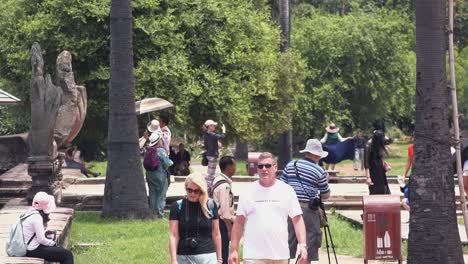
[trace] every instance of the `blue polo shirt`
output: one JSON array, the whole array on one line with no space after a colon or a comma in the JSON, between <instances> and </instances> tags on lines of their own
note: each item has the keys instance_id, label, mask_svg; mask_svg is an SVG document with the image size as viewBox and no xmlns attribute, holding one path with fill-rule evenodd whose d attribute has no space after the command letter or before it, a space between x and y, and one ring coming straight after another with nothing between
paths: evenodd
<instances>
[{"instance_id":1,"label":"blue polo shirt","mask_svg":"<svg viewBox=\"0 0 468 264\"><path fill-rule=\"evenodd\" d=\"M316 197L319 192L322 194L324 193L331 192L326 178L326 172L312 160L307 158L303 158L303 159L295 161L290 161L286 166L280 178L280 180L291 186L294 190L300 202L308 202L312 198ZM297 178L294 164L296 161L297 170L301 181Z\"/></svg>"}]
</instances>

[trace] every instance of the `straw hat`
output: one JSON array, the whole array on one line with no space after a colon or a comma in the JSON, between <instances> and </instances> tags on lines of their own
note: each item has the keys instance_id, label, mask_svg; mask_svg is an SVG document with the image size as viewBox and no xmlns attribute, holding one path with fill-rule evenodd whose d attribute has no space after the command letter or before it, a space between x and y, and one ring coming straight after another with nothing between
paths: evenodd
<instances>
[{"instance_id":1,"label":"straw hat","mask_svg":"<svg viewBox=\"0 0 468 264\"><path fill-rule=\"evenodd\" d=\"M340 130L339 129L334 123L330 123L328 127L326 127L326 131L329 133L336 133Z\"/></svg>"},{"instance_id":2,"label":"straw hat","mask_svg":"<svg viewBox=\"0 0 468 264\"><path fill-rule=\"evenodd\" d=\"M321 157L322 158L328 156L328 152L324 151L323 152L322 145L319 140L315 139L309 139L307 142L305 149L301 150L300 153L304 153L307 152Z\"/></svg>"}]
</instances>

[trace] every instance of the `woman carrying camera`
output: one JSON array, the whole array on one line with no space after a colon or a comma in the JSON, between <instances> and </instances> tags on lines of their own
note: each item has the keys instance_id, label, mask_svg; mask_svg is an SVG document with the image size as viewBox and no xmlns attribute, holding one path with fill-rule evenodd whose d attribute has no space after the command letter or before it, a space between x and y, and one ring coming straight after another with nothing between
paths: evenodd
<instances>
[{"instance_id":1,"label":"woman carrying camera","mask_svg":"<svg viewBox=\"0 0 468 264\"><path fill-rule=\"evenodd\" d=\"M170 210L169 222L170 230L169 248L170 250L171 264L187 264L191 263L204 264L211 264L222 263L221 246L221 236L219 230L219 218L216 204L208 197L206 181L201 175L189 175L185 180L186 197L173 203Z\"/></svg>"},{"instance_id":2,"label":"woman carrying camera","mask_svg":"<svg viewBox=\"0 0 468 264\"><path fill-rule=\"evenodd\" d=\"M54 233L49 231L45 232L49 218L50 212L55 209L55 204L54 197L44 192L39 192L34 196L31 208L24 215L31 215L23 221L23 229L24 241L30 241L27 247L27 251L26 256L29 257L41 258L47 261L54 262L58 262L64 264L73 264L74 260L71 251L56 245L55 241L47 236Z\"/></svg>"}]
</instances>

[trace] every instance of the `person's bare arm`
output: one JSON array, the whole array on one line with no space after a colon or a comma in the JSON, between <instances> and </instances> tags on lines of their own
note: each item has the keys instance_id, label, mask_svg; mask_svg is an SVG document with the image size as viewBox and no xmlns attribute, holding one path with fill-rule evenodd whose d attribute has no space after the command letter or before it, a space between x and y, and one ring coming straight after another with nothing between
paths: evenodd
<instances>
[{"instance_id":1,"label":"person's bare arm","mask_svg":"<svg viewBox=\"0 0 468 264\"><path fill-rule=\"evenodd\" d=\"M221 236L219 228L219 219L213 219L212 222L213 223L212 228L212 238L214 242L215 246L218 263L222 263L223 262L221 248L222 248L221 241Z\"/></svg>"},{"instance_id":2,"label":"person's bare arm","mask_svg":"<svg viewBox=\"0 0 468 264\"><path fill-rule=\"evenodd\" d=\"M177 264L177 259L176 259L178 243L179 243L179 236L178 229L179 221L177 220L170 220L169 223L170 234L169 241L169 248L170 254L171 264Z\"/></svg>"},{"instance_id":3,"label":"person's bare arm","mask_svg":"<svg viewBox=\"0 0 468 264\"><path fill-rule=\"evenodd\" d=\"M296 237L298 241L298 247L300 251L300 263L307 263L307 256L306 235L306 230L304 221L301 214L296 216L291 219L295 230Z\"/></svg>"},{"instance_id":4,"label":"person's bare arm","mask_svg":"<svg viewBox=\"0 0 468 264\"><path fill-rule=\"evenodd\" d=\"M231 235L231 248L228 263L232 264L236 264L239 262L238 249L239 243L244 229L245 221L245 216L241 215L237 215L235 220L234 223Z\"/></svg>"}]
</instances>

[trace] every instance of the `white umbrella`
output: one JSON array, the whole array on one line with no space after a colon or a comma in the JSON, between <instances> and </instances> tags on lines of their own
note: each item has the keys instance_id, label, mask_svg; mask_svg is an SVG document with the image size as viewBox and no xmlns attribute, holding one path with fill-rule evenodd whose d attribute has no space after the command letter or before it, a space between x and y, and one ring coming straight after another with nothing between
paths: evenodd
<instances>
[{"instance_id":1,"label":"white umbrella","mask_svg":"<svg viewBox=\"0 0 468 264\"><path fill-rule=\"evenodd\" d=\"M162 110L168 108L173 107L174 105L166 100L161 98L153 97L155 98L146 98L135 102L136 112L137 116L138 115L151 112L156 111Z\"/></svg>"}]
</instances>

